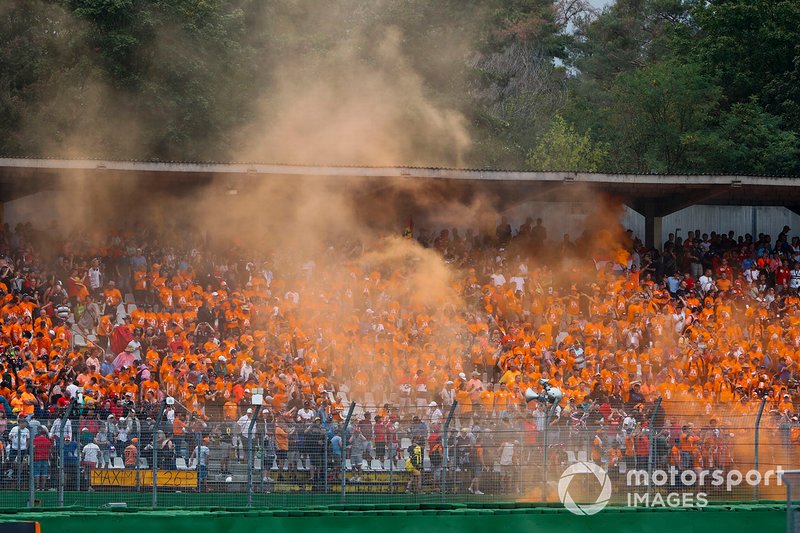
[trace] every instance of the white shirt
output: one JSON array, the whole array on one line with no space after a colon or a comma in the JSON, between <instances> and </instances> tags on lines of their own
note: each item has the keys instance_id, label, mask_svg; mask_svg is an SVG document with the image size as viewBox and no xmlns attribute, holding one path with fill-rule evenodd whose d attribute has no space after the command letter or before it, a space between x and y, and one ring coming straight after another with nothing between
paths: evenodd
<instances>
[{"instance_id":1,"label":"white shirt","mask_svg":"<svg viewBox=\"0 0 800 533\"><path fill-rule=\"evenodd\" d=\"M130 347L132 344L133 350L134 360L138 361L141 360L141 353L140 349L141 345L138 341L134 340L131 340L128 344Z\"/></svg>"},{"instance_id":2,"label":"white shirt","mask_svg":"<svg viewBox=\"0 0 800 533\"><path fill-rule=\"evenodd\" d=\"M241 431L241 434L247 436L253 436L247 434L250 424L251 418L250 420L250 415L246 414L239 418L237 423ZM253 435L256 430L256 426L254 423L253 430Z\"/></svg>"},{"instance_id":3,"label":"white shirt","mask_svg":"<svg viewBox=\"0 0 800 533\"><path fill-rule=\"evenodd\" d=\"M429 417L431 424L436 425L440 424L443 419L443 412L437 407L429 408Z\"/></svg>"},{"instance_id":4,"label":"white shirt","mask_svg":"<svg viewBox=\"0 0 800 533\"><path fill-rule=\"evenodd\" d=\"M314 411L310 409L301 408L298 412L298 421L310 421L314 416Z\"/></svg>"},{"instance_id":5,"label":"white shirt","mask_svg":"<svg viewBox=\"0 0 800 533\"><path fill-rule=\"evenodd\" d=\"M199 466L208 466L208 458L210 453L210 449L204 445L194 448L193 454L196 459Z\"/></svg>"},{"instance_id":6,"label":"white shirt","mask_svg":"<svg viewBox=\"0 0 800 533\"><path fill-rule=\"evenodd\" d=\"M490 277L492 281L495 286L500 286L506 283L506 279L504 275L502 273L499 273L495 274L491 274Z\"/></svg>"},{"instance_id":7,"label":"white shirt","mask_svg":"<svg viewBox=\"0 0 800 533\"><path fill-rule=\"evenodd\" d=\"M513 464L513 460L514 444L506 442L502 445L500 453L499 464L503 466L508 466Z\"/></svg>"},{"instance_id":8,"label":"white shirt","mask_svg":"<svg viewBox=\"0 0 800 533\"><path fill-rule=\"evenodd\" d=\"M800 270L794 269L790 271L790 275L789 288L800 288Z\"/></svg>"},{"instance_id":9,"label":"white shirt","mask_svg":"<svg viewBox=\"0 0 800 533\"><path fill-rule=\"evenodd\" d=\"M83 447L83 461L91 463L98 463L99 460L100 450L99 446L93 442L92 442Z\"/></svg>"},{"instance_id":10,"label":"white shirt","mask_svg":"<svg viewBox=\"0 0 800 533\"><path fill-rule=\"evenodd\" d=\"M70 394L72 398L76 397L76 394L79 388L77 384L72 383L66 387L66 389Z\"/></svg>"},{"instance_id":11,"label":"white shirt","mask_svg":"<svg viewBox=\"0 0 800 533\"><path fill-rule=\"evenodd\" d=\"M61 422L61 418L54 421L50 431L50 438L62 437ZM72 438L72 425L70 421L68 421L64 424L63 437L68 437Z\"/></svg>"},{"instance_id":12,"label":"white shirt","mask_svg":"<svg viewBox=\"0 0 800 533\"><path fill-rule=\"evenodd\" d=\"M712 285L713 281L711 277L705 275L701 276L700 276L698 280L700 284L701 288L703 292L707 292L711 290Z\"/></svg>"},{"instance_id":13,"label":"white shirt","mask_svg":"<svg viewBox=\"0 0 800 533\"><path fill-rule=\"evenodd\" d=\"M101 284L101 275L99 267L93 267L88 270L89 278L89 282L90 288L95 289L100 288Z\"/></svg>"},{"instance_id":14,"label":"white shirt","mask_svg":"<svg viewBox=\"0 0 800 533\"><path fill-rule=\"evenodd\" d=\"M9 434L9 438L12 450L27 450L28 446L28 441L30 434L29 429L25 428L20 430L20 426L15 426L10 430Z\"/></svg>"},{"instance_id":15,"label":"white shirt","mask_svg":"<svg viewBox=\"0 0 800 533\"><path fill-rule=\"evenodd\" d=\"M523 277L519 276L515 276L508 280L516 286L516 291L524 291L524 286L525 280Z\"/></svg>"}]
</instances>

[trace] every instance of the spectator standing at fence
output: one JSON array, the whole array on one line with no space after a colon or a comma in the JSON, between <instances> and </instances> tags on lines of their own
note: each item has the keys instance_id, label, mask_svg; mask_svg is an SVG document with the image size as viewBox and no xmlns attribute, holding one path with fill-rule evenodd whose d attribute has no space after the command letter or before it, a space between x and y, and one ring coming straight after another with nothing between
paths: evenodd
<instances>
[{"instance_id":1,"label":"spectator standing at fence","mask_svg":"<svg viewBox=\"0 0 800 533\"><path fill-rule=\"evenodd\" d=\"M80 455L79 446L71 437L65 435L63 447L64 460L63 467L65 471L65 482L68 487L72 487L76 486L79 472Z\"/></svg>"},{"instance_id":2,"label":"spectator standing at fence","mask_svg":"<svg viewBox=\"0 0 800 533\"><path fill-rule=\"evenodd\" d=\"M428 444L430 463L430 467L433 473L434 491L442 480L443 449L442 436L438 431L433 431L428 440Z\"/></svg>"},{"instance_id":3,"label":"spectator standing at fence","mask_svg":"<svg viewBox=\"0 0 800 533\"><path fill-rule=\"evenodd\" d=\"M387 448L386 449L387 437L387 425L384 419L381 415L375 415L374 431L375 453L376 458L383 462L386 458L386 454Z\"/></svg>"},{"instance_id":4,"label":"spectator standing at fence","mask_svg":"<svg viewBox=\"0 0 800 533\"><path fill-rule=\"evenodd\" d=\"M504 493L508 494L512 493L512 489L515 478L515 442L512 435L505 433L501 436L501 442L498 455L497 464L500 470L501 489Z\"/></svg>"},{"instance_id":5,"label":"spectator standing at fence","mask_svg":"<svg viewBox=\"0 0 800 533\"><path fill-rule=\"evenodd\" d=\"M124 464L125 468L129 469L133 469L138 467L138 439L134 437L131 439L131 443L126 447L125 447L123 452L124 456Z\"/></svg>"},{"instance_id":6,"label":"spectator standing at fence","mask_svg":"<svg viewBox=\"0 0 800 533\"><path fill-rule=\"evenodd\" d=\"M277 417L275 427L275 435L276 457L277 464L279 468L284 468L287 466L289 445L289 438L285 421Z\"/></svg>"},{"instance_id":7,"label":"spectator standing at fence","mask_svg":"<svg viewBox=\"0 0 800 533\"><path fill-rule=\"evenodd\" d=\"M436 401L432 401L428 404L427 417L431 427L435 427L441 425L443 420L443 414Z\"/></svg>"},{"instance_id":8,"label":"spectator standing at fence","mask_svg":"<svg viewBox=\"0 0 800 533\"><path fill-rule=\"evenodd\" d=\"M72 423L69 419L65 420L59 417L53 423L51 427L50 434L50 438L55 440L60 439L66 440L67 437L72 438ZM63 429L61 428L63 423Z\"/></svg>"},{"instance_id":9,"label":"spectator standing at fence","mask_svg":"<svg viewBox=\"0 0 800 533\"><path fill-rule=\"evenodd\" d=\"M221 427L218 425L212 432L211 437L218 441L218 444L220 452L220 470L222 474L229 474L229 464L232 453L233 428L231 423L223 423Z\"/></svg>"},{"instance_id":10,"label":"spectator standing at fence","mask_svg":"<svg viewBox=\"0 0 800 533\"><path fill-rule=\"evenodd\" d=\"M46 490L48 481L50 457L53 448L53 444L48 435L48 430L44 427L40 427L37 435L33 442L34 446L33 468L35 486L37 490Z\"/></svg>"},{"instance_id":11,"label":"spectator standing at fence","mask_svg":"<svg viewBox=\"0 0 800 533\"><path fill-rule=\"evenodd\" d=\"M8 456L10 462L13 464L21 463L23 458L27 457L28 451L28 446L30 435L27 419L21 418L16 425L9 431L10 452Z\"/></svg>"},{"instance_id":12,"label":"spectator standing at fence","mask_svg":"<svg viewBox=\"0 0 800 533\"><path fill-rule=\"evenodd\" d=\"M197 446L193 450L190 457L190 461L197 459L197 465L198 479L199 487L203 490L207 490L208 462L210 454L210 450L208 446L209 438L204 438L202 442Z\"/></svg>"},{"instance_id":13,"label":"spectator standing at fence","mask_svg":"<svg viewBox=\"0 0 800 533\"><path fill-rule=\"evenodd\" d=\"M415 415L412 418L412 423L409 429L410 437L412 441L421 442L425 442L428 435L428 428L426 424L421 420L419 416Z\"/></svg>"},{"instance_id":14,"label":"spectator standing at fence","mask_svg":"<svg viewBox=\"0 0 800 533\"><path fill-rule=\"evenodd\" d=\"M184 445L184 438L186 430L186 424L184 420L185 416L183 413L175 413L175 415L172 423L173 427L173 435L172 439L174 444L177 457L185 458L183 443Z\"/></svg>"},{"instance_id":15,"label":"spectator standing at fence","mask_svg":"<svg viewBox=\"0 0 800 533\"><path fill-rule=\"evenodd\" d=\"M321 487L321 483L323 474L323 462L325 459L325 430L322 425L320 417L315 417L313 423L306 427L304 437L304 444L309 456L310 468L310 478L312 486L312 490L317 490Z\"/></svg>"},{"instance_id":16,"label":"spectator standing at fence","mask_svg":"<svg viewBox=\"0 0 800 533\"><path fill-rule=\"evenodd\" d=\"M341 424L336 430L336 431L330 438L330 444L332 460L335 466L336 467L340 466L342 461L343 452L344 450L342 437L341 435L342 431Z\"/></svg>"},{"instance_id":17,"label":"spectator standing at fence","mask_svg":"<svg viewBox=\"0 0 800 533\"><path fill-rule=\"evenodd\" d=\"M682 466L684 470L693 468L694 464L693 451L696 445L699 440L698 436L694 434L694 429L692 424L688 424L683 426L680 438L680 447Z\"/></svg>"},{"instance_id":18,"label":"spectator standing at fence","mask_svg":"<svg viewBox=\"0 0 800 533\"><path fill-rule=\"evenodd\" d=\"M245 414L237 420L238 429L238 433L242 436L241 447L239 454L240 457L245 457L256 433L256 424L253 424L252 431L250 427L253 413L252 408L248 408Z\"/></svg>"},{"instance_id":19,"label":"spectator standing at fence","mask_svg":"<svg viewBox=\"0 0 800 533\"><path fill-rule=\"evenodd\" d=\"M350 446L350 452L351 466L353 473L350 479L351 482L361 482L361 474L362 464L368 441L363 434L359 425L357 425L353 428L353 432L349 440Z\"/></svg>"},{"instance_id":20,"label":"spectator standing at fence","mask_svg":"<svg viewBox=\"0 0 800 533\"><path fill-rule=\"evenodd\" d=\"M375 451L373 445L373 441L375 434L370 412L364 412L364 418L358 422L358 426L362 434L366 440L364 455L368 461L375 458Z\"/></svg>"},{"instance_id":21,"label":"spectator standing at fence","mask_svg":"<svg viewBox=\"0 0 800 533\"><path fill-rule=\"evenodd\" d=\"M101 423L96 436L95 434L94 441L100 451L98 464L99 464L101 468L105 468L111 464L110 451L110 442L108 436L106 423Z\"/></svg>"},{"instance_id":22,"label":"spectator standing at fence","mask_svg":"<svg viewBox=\"0 0 800 533\"><path fill-rule=\"evenodd\" d=\"M419 442L420 441L412 441L412 444L408 448L408 457L406 461L405 470L410 473L410 477L406 489L406 493L411 493L415 491L418 493L422 493L422 476L423 454L423 449Z\"/></svg>"},{"instance_id":23,"label":"spectator standing at fence","mask_svg":"<svg viewBox=\"0 0 800 533\"><path fill-rule=\"evenodd\" d=\"M262 445L262 462L263 482L270 483L274 482L270 475L270 470L276 461L277 455L276 430L275 417L271 410L265 409L263 412L263 429L264 431Z\"/></svg>"},{"instance_id":24,"label":"spectator standing at fence","mask_svg":"<svg viewBox=\"0 0 800 533\"><path fill-rule=\"evenodd\" d=\"M290 471L297 470L298 463L301 459L302 445L302 431L298 424L292 421L292 417L288 417L287 423L285 427L288 440L288 449L287 453L288 461L288 468Z\"/></svg>"},{"instance_id":25,"label":"spectator standing at fence","mask_svg":"<svg viewBox=\"0 0 800 533\"><path fill-rule=\"evenodd\" d=\"M100 447L91 439L83 448L81 452L82 456L82 465L84 469L86 484L89 491L93 491L91 484L91 473L98 465L100 461L101 453Z\"/></svg>"},{"instance_id":26,"label":"spectator standing at fence","mask_svg":"<svg viewBox=\"0 0 800 533\"><path fill-rule=\"evenodd\" d=\"M469 445L469 465L470 463L472 478L468 490L471 493L479 495L483 495L484 493L480 491L480 483L483 470L485 463L482 439L480 433L473 433L474 442Z\"/></svg>"}]
</instances>

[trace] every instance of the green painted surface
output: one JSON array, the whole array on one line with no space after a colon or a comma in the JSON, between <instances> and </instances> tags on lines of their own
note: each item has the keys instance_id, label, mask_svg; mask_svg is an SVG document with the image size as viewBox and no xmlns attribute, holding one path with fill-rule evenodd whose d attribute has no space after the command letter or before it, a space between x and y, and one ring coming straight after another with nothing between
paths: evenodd
<instances>
[{"instance_id":1,"label":"green painted surface","mask_svg":"<svg viewBox=\"0 0 800 533\"><path fill-rule=\"evenodd\" d=\"M0 515L0 521L36 520L41 523L43 533L84 533L92 531L112 531L116 533L215 533L244 531L249 532L352 532L369 531L375 533L383 531L489 532L500 527L507 531L581 533L585 532L616 533L631 531L652 533L735 532L779 532L785 528L784 507L778 504L712 506L702 509L683 509L639 510L611 507L592 517L573 516L563 509L511 503L505 508L431 504L404 508L357 505L320 507L315 509L230 511L175 510L167 511L109 512L41 511Z\"/></svg>"},{"instance_id":2,"label":"green painted surface","mask_svg":"<svg viewBox=\"0 0 800 533\"><path fill-rule=\"evenodd\" d=\"M205 509L227 509L247 507L247 494L240 492L218 492L208 493L161 491L158 494L158 508ZM95 510L111 502L125 502L129 508L150 510L152 506L152 493L148 490L140 491L98 491L92 492L65 491L64 506L69 509L88 509ZM310 492L278 492L267 494L257 492L253 493L253 508L306 508L340 504L341 493L314 493ZM391 508L395 505L439 504L442 498L441 493L409 494L383 494L347 492L346 503L379 505L383 508ZM447 494L447 503L502 507L528 504L524 502L509 503L506 495L495 495ZM16 491L0 491L0 513L7 509L15 510L28 507L28 494L26 490ZM40 491L35 494L37 508L58 508L58 494L54 491ZM733 505L746 504L744 500L733 497L727 501L713 501L709 505ZM535 503L537 507L547 506L562 507L559 502L551 503ZM610 503L620 505L626 503L621 498L613 498ZM759 503L772 503L761 499Z\"/></svg>"}]
</instances>

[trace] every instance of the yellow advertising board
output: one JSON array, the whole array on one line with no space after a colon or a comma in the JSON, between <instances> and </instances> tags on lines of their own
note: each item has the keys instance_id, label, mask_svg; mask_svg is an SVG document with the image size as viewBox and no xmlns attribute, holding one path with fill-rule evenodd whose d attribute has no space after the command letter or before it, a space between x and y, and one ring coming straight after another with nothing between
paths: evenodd
<instances>
[{"instance_id":1,"label":"yellow advertising board","mask_svg":"<svg viewBox=\"0 0 800 533\"><path fill-rule=\"evenodd\" d=\"M132 487L137 487L137 471L125 469L94 469L91 473L91 486ZM157 479L159 487L170 487L193 488L197 486L197 472L193 470L159 470ZM152 486L152 470L139 470L139 486Z\"/></svg>"}]
</instances>

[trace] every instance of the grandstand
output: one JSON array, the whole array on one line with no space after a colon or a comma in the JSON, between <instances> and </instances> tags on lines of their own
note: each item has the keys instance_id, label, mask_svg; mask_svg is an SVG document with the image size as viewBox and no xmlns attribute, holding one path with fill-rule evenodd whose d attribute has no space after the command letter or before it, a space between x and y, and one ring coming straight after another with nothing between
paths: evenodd
<instances>
[{"instance_id":1,"label":"grandstand","mask_svg":"<svg viewBox=\"0 0 800 533\"><path fill-rule=\"evenodd\" d=\"M134 210L156 198L161 207L209 193L228 197L231 211L254 196L268 206L261 183L281 183L299 189L316 184L356 199L351 223L394 205L394 235L381 229L304 227L297 235L319 230L321 243L291 249L286 240L269 240L263 249L239 243L212 244L213 219L177 228L168 215L125 228L96 220L88 207L70 215L71 231L21 224L0 233L2 308L2 507L255 507L272 510L327 505L326 512L347 512L341 504L442 506L439 510L476 510L475 505L513 502L525 510L561 505L560 476L572 464L599 464L612 482L611 505L622 507L638 496L702 491L713 504L780 501L784 488L766 484L723 486L685 483L626 485L629 471L764 471L797 466L800 434L797 360L800 356L800 240L789 225L773 235L733 235L704 228L663 242L661 218L693 204L800 206L800 182L782 177L620 175L407 168L376 168L1 159L2 203L53 190L72 199L76 182L84 195ZM593 201L581 237L562 239L560 220L506 222L502 214L530 203L572 200ZM491 221L443 219L418 188L453 205L478 206ZM645 216L643 239L617 228L619 203ZM593 500L597 492L586 479L572 491L576 500ZM564 393L553 401L531 395L553 386Z\"/></svg>"}]
</instances>

